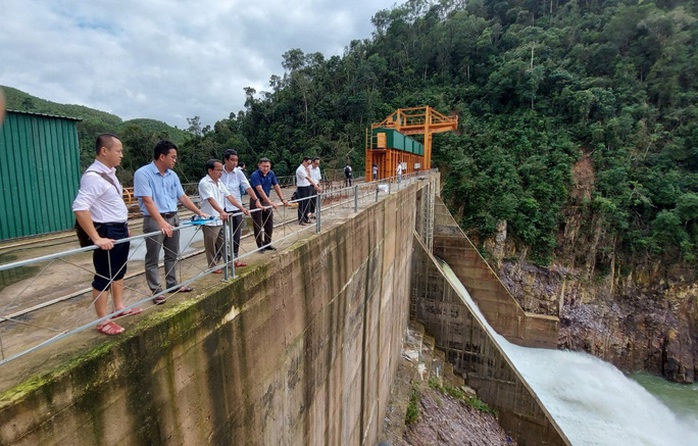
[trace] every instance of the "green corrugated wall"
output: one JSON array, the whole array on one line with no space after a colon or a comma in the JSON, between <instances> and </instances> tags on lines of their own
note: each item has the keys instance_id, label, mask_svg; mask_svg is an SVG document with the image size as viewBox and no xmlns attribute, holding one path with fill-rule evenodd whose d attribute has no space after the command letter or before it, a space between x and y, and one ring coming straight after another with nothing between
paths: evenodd
<instances>
[{"instance_id":1,"label":"green corrugated wall","mask_svg":"<svg viewBox=\"0 0 698 446\"><path fill-rule=\"evenodd\" d=\"M0 182L2 189L0 196L0 240L9 239L66 230L73 226L74 216L71 210L71 205L76 193L80 180L79 144L75 119L28 113L8 111L4 123L0 129Z\"/></svg>"},{"instance_id":2,"label":"green corrugated wall","mask_svg":"<svg viewBox=\"0 0 698 446\"><path fill-rule=\"evenodd\" d=\"M423 144L409 137L394 129L380 127L373 130L374 141L376 133L386 133L387 147L390 148L416 154L423 156L424 152Z\"/></svg>"}]
</instances>

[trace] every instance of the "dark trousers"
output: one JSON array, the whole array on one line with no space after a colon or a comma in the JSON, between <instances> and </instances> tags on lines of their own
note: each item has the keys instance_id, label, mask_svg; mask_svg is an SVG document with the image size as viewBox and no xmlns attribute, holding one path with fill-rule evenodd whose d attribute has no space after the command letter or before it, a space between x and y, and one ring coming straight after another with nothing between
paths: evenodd
<instances>
[{"instance_id":1,"label":"dark trousers","mask_svg":"<svg viewBox=\"0 0 698 446\"><path fill-rule=\"evenodd\" d=\"M95 274L92 284L92 288L101 291L109 290L112 282L123 278L127 269L127 262L129 253L130 241L125 243L115 244L111 250L97 249L93 251L93 264L95 268ZM102 238L108 238L116 240L124 239L128 237L128 228L125 224L121 225L117 224L102 224L96 223L97 231Z\"/></svg>"},{"instance_id":2,"label":"dark trousers","mask_svg":"<svg viewBox=\"0 0 698 446\"><path fill-rule=\"evenodd\" d=\"M308 216L308 212L310 212L310 200L309 198L312 194L313 188L314 187L310 186L297 187L298 205L298 223L305 223L309 222Z\"/></svg>"},{"instance_id":3,"label":"dark trousers","mask_svg":"<svg viewBox=\"0 0 698 446\"><path fill-rule=\"evenodd\" d=\"M311 189L309 201L309 213L315 214L316 205L318 197L317 194L320 192L316 192L311 186Z\"/></svg>"},{"instance_id":4,"label":"dark trousers","mask_svg":"<svg viewBox=\"0 0 698 446\"><path fill-rule=\"evenodd\" d=\"M349 187L352 186L352 177L345 177L345 181L344 185L345 187Z\"/></svg>"},{"instance_id":5,"label":"dark trousers","mask_svg":"<svg viewBox=\"0 0 698 446\"><path fill-rule=\"evenodd\" d=\"M237 259L238 257L239 249L241 237L241 233L243 220L243 214L239 215L235 215L232 217L233 231L233 236L234 258ZM231 213L238 211L225 211Z\"/></svg>"},{"instance_id":6,"label":"dark trousers","mask_svg":"<svg viewBox=\"0 0 698 446\"><path fill-rule=\"evenodd\" d=\"M273 208L270 207L265 209L255 209L255 212L251 213L253 221L253 227L256 245L259 248L266 245L271 244L273 229Z\"/></svg>"}]
</instances>

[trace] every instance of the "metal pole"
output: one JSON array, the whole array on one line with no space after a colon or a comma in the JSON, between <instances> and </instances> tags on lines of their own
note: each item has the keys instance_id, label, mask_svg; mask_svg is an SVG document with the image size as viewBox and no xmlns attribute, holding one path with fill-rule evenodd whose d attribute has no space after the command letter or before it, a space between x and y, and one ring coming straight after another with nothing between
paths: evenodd
<instances>
[{"instance_id":1,"label":"metal pole","mask_svg":"<svg viewBox=\"0 0 698 446\"><path fill-rule=\"evenodd\" d=\"M315 208L316 228L316 233L320 233L321 231L321 197L319 193L315 196L316 202Z\"/></svg>"},{"instance_id":2,"label":"metal pole","mask_svg":"<svg viewBox=\"0 0 698 446\"><path fill-rule=\"evenodd\" d=\"M359 190L358 185L355 185L354 188L354 213L358 212L358 198Z\"/></svg>"},{"instance_id":3,"label":"metal pole","mask_svg":"<svg viewBox=\"0 0 698 446\"><path fill-rule=\"evenodd\" d=\"M232 244L229 242L233 239L229 235L229 229L232 225L228 224L231 218L230 216L225 220L223 222L223 227L222 229L224 237L223 256L224 267L223 269L224 275L223 280L228 280L229 276L228 266L229 256L229 250Z\"/></svg>"}]
</instances>

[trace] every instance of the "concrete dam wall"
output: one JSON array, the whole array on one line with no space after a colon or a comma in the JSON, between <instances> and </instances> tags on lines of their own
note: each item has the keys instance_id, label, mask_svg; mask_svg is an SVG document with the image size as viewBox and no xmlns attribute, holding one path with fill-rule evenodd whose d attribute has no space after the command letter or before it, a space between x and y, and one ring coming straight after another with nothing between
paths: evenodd
<instances>
[{"instance_id":1,"label":"concrete dam wall","mask_svg":"<svg viewBox=\"0 0 698 446\"><path fill-rule=\"evenodd\" d=\"M144 314L125 335L109 340L0 395L0 445L233 445L375 445L379 438L410 312L423 322L486 402L499 410L503 426L523 444L565 444L546 413L513 368L484 335L475 335L479 329L471 325L466 338L463 320L472 321L450 296L447 280L434 276L433 257L427 246L435 239L434 210L439 208L437 175L381 198L377 203L270 257L250 265L237 279L214 287L209 293Z\"/></svg>"},{"instance_id":2,"label":"concrete dam wall","mask_svg":"<svg viewBox=\"0 0 698 446\"><path fill-rule=\"evenodd\" d=\"M5 395L0 410L0 445L93 445L97 444L142 445L346 445L375 444L379 436L409 314L409 276L415 218L414 201L416 186L382 200L348 220L276 254L269 260L251 266L237 279L221 286L203 298L190 300L143 317L143 321L128 333L74 360L43 378Z\"/></svg>"}]
</instances>

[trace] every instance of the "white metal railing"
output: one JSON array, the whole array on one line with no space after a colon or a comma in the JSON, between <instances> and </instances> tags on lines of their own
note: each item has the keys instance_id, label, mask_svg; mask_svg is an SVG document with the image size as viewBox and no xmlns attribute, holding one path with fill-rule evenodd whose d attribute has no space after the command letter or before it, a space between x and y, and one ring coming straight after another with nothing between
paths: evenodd
<instances>
[{"instance_id":1,"label":"white metal railing","mask_svg":"<svg viewBox=\"0 0 698 446\"><path fill-rule=\"evenodd\" d=\"M179 267L184 261L192 272L177 285L152 295L149 290L145 291L135 283L135 279L144 273L143 265L137 265L144 250L146 238L161 234L157 231L136 235L115 242L115 244L131 243L127 268L137 271L124 276L124 291L129 291L131 303L124 308L113 312L102 318L85 319L88 311L83 311L70 320L62 319L61 324L57 326L35 321L32 313L49 309L53 305L90 294L91 288L85 288L94 274L90 253L99 247L93 246L66 250L2 264L0 266L0 358L0 366L59 340L86 330L108 320L123 310L148 305L147 310L154 307L151 299L170 293L177 293L178 287L191 284L223 267L223 281L236 278L235 260L243 260L263 249L242 241L255 236L249 233L241 239L239 257L233 260L232 217L243 213L239 212L229 215L228 221L223 222L224 242L223 263L212 267L197 255L204 251L197 247L201 234L199 222L185 221L173 230L180 231L180 242L185 241L180 248ZM380 195L398 191L427 172L404 175L400 183L393 177L347 187L334 188L304 199L291 201L292 205L305 200L315 200L315 225L301 226L297 225L297 208L279 205L274 212L274 244L303 237L305 232L314 229L316 233L321 232L323 225L337 219L357 212L362 205L368 205L378 200ZM27 327L32 329L32 337L43 339L30 345L14 339L23 335L12 328ZM91 298L88 307L95 304ZM25 274L24 270L31 270L31 274ZM261 210L253 209L250 214ZM178 275L182 278L181 269Z\"/></svg>"}]
</instances>

